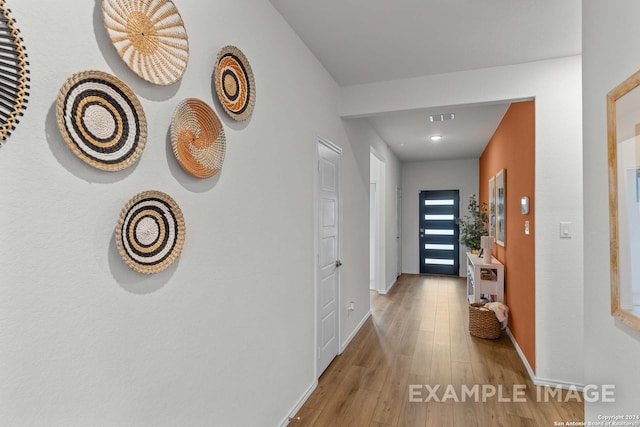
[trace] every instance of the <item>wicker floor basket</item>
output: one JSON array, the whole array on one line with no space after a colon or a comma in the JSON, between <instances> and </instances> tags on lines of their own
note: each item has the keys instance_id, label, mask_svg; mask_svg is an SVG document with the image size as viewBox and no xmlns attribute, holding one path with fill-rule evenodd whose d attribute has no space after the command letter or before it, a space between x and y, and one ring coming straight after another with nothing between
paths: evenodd
<instances>
[{"instance_id":1,"label":"wicker floor basket","mask_svg":"<svg viewBox=\"0 0 640 427\"><path fill-rule=\"evenodd\" d=\"M469 305L469 333L474 336L486 339L495 339L499 337L501 332L501 326L493 311L489 310L480 310L486 303L473 303Z\"/></svg>"}]
</instances>

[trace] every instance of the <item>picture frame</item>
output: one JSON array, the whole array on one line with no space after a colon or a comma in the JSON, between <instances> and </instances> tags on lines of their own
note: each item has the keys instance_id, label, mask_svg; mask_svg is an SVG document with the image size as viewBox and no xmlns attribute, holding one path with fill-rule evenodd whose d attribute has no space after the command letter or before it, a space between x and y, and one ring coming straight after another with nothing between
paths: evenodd
<instances>
[{"instance_id":1,"label":"picture frame","mask_svg":"<svg viewBox=\"0 0 640 427\"><path fill-rule=\"evenodd\" d=\"M609 193L610 266L611 313L614 317L635 330L640 330L640 265L637 261L640 255L640 119L640 70L618 85L607 94L607 138Z\"/></svg>"},{"instance_id":2,"label":"picture frame","mask_svg":"<svg viewBox=\"0 0 640 427\"><path fill-rule=\"evenodd\" d=\"M497 244L503 247L506 247L506 169L501 169L496 175L496 228L495 235Z\"/></svg>"},{"instance_id":3,"label":"picture frame","mask_svg":"<svg viewBox=\"0 0 640 427\"><path fill-rule=\"evenodd\" d=\"M636 200L639 204L640 202L640 169L636 169L636 180L635 178L636 184Z\"/></svg>"},{"instance_id":4,"label":"picture frame","mask_svg":"<svg viewBox=\"0 0 640 427\"><path fill-rule=\"evenodd\" d=\"M489 236L495 237L496 233L496 189L495 176L492 176L489 180Z\"/></svg>"}]
</instances>

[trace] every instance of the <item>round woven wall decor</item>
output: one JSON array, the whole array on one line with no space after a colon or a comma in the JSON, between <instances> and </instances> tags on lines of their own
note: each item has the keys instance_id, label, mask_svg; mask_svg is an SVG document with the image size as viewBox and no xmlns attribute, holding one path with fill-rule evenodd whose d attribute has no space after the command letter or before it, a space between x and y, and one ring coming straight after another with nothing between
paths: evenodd
<instances>
[{"instance_id":1,"label":"round woven wall decor","mask_svg":"<svg viewBox=\"0 0 640 427\"><path fill-rule=\"evenodd\" d=\"M218 54L214 68L213 79L217 95L223 107L229 116L238 121L246 120L251 114L253 110L255 102L255 86L253 73L249 62L243 53L236 46L225 46Z\"/></svg>"},{"instance_id":2,"label":"round woven wall decor","mask_svg":"<svg viewBox=\"0 0 640 427\"><path fill-rule=\"evenodd\" d=\"M180 165L188 172L197 178L208 178L219 172L223 165L226 149L226 140L222 123L214 111L207 103L195 98L188 98L179 103L174 113L171 124L171 136L173 151Z\"/></svg>"},{"instance_id":3,"label":"round woven wall decor","mask_svg":"<svg viewBox=\"0 0 640 427\"><path fill-rule=\"evenodd\" d=\"M181 253L185 237L185 222L180 208L172 198L164 193L156 191L145 191L134 196L123 208L116 229L116 243L119 251L126 264L136 271L147 274L157 273L169 267Z\"/></svg>"},{"instance_id":4,"label":"round woven wall decor","mask_svg":"<svg viewBox=\"0 0 640 427\"><path fill-rule=\"evenodd\" d=\"M152 83L160 85L170 85L181 79L186 69L189 55L188 38L182 18L171 0L103 0L102 5L104 24L111 39L119 55L130 68L140 77Z\"/></svg>"},{"instance_id":5,"label":"round woven wall decor","mask_svg":"<svg viewBox=\"0 0 640 427\"><path fill-rule=\"evenodd\" d=\"M86 163L103 170L114 171L124 169L137 161L146 143L147 127L144 112L138 99L128 86L116 77L101 71L86 71L72 75L64 84L59 93L56 107L58 124L63 137L73 152Z\"/></svg>"},{"instance_id":6,"label":"round woven wall decor","mask_svg":"<svg viewBox=\"0 0 640 427\"><path fill-rule=\"evenodd\" d=\"M0 48L2 55L0 55L0 103L0 139L6 140L19 122L19 116L23 116L23 111L26 107L29 87L28 67L27 55L23 46L20 31L16 28L14 19L9 15L11 11L5 7L4 0L0 0Z\"/></svg>"}]
</instances>

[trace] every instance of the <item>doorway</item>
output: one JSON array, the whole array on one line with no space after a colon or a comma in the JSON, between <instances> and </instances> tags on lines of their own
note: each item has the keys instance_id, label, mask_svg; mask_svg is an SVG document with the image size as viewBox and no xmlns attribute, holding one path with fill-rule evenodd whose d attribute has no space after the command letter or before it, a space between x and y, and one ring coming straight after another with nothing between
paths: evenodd
<instances>
[{"instance_id":1,"label":"doorway","mask_svg":"<svg viewBox=\"0 0 640 427\"><path fill-rule=\"evenodd\" d=\"M443 275L450 275L459 276L459 228L455 221L459 216L459 190L439 190L437 191L420 191L419 202L419 226L420 236L419 240L420 268L420 274Z\"/></svg>"},{"instance_id":2,"label":"doorway","mask_svg":"<svg viewBox=\"0 0 640 427\"><path fill-rule=\"evenodd\" d=\"M370 289L383 294L387 292L386 279L386 195L386 169L384 160L371 146L370 151L370 246L369 250L370 266Z\"/></svg>"}]
</instances>

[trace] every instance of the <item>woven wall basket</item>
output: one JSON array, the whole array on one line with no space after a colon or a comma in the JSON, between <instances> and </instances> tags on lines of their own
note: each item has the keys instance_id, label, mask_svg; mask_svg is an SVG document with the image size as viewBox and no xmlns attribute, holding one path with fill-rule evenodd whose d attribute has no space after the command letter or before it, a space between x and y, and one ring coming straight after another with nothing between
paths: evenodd
<instances>
[{"instance_id":1,"label":"woven wall basket","mask_svg":"<svg viewBox=\"0 0 640 427\"><path fill-rule=\"evenodd\" d=\"M224 131L221 121L213 110L207 103L195 98L188 98L179 103L174 113L171 124L171 136L173 151L180 165L188 172L197 178L208 178L218 173L222 167L224 161L226 149L226 140Z\"/></svg>"},{"instance_id":2,"label":"woven wall basket","mask_svg":"<svg viewBox=\"0 0 640 427\"><path fill-rule=\"evenodd\" d=\"M469 331L471 335L481 338L490 339L495 339L500 337L501 331L501 327L500 323L496 317L494 311L482 308L486 303L473 303L469 305Z\"/></svg>"},{"instance_id":3,"label":"woven wall basket","mask_svg":"<svg viewBox=\"0 0 640 427\"><path fill-rule=\"evenodd\" d=\"M22 44L23 40L20 36L20 32L15 26L15 22L10 15L10 10L5 7L4 0L0 0L0 46L1 53L0 59L0 138L4 140L8 138L19 122L19 117L23 115L23 110L26 109L29 85L27 54Z\"/></svg>"},{"instance_id":4,"label":"woven wall basket","mask_svg":"<svg viewBox=\"0 0 640 427\"><path fill-rule=\"evenodd\" d=\"M160 85L169 85L181 79L186 69L189 55L188 38L182 19L175 5L169 0L103 0L102 5L104 24L117 52L127 65L140 77L152 83Z\"/></svg>"},{"instance_id":5,"label":"woven wall basket","mask_svg":"<svg viewBox=\"0 0 640 427\"><path fill-rule=\"evenodd\" d=\"M133 269L139 272L147 274L157 273L169 267L181 253L185 237L185 223L181 210L174 200L166 194L156 191L145 191L133 197L122 209L116 230L116 243L123 260Z\"/></svg>"},{"instance_id":6,"label":"woven wall basket","mask_svg":"<svg viewBox=\"0 0 640 427\"><path fill-rule=\"evenodd\" d=\"M74 153L85 162L99 169L113 171L124 169L137 161L145 145L147 130L145 115L139 100L129 87L116 77L101 71L85 71L73 75L64 84L59 93L56 107L58 124L63 138Z\"/></svg>"},{"instance_id":7,"label":"woven wall basket","mask_svg":"<svg viewBox=\"0 0 640 427\"><path fill-rule=\"evenodd\" d=\"M247 119L252 113L255 103L255 85L253 73L249 62L243 53L236 46L225 46L218 54L214 68L213 81L217 95L223 107L229 116L235 120L240 121Z\"/></svg>"}]
</instances>

